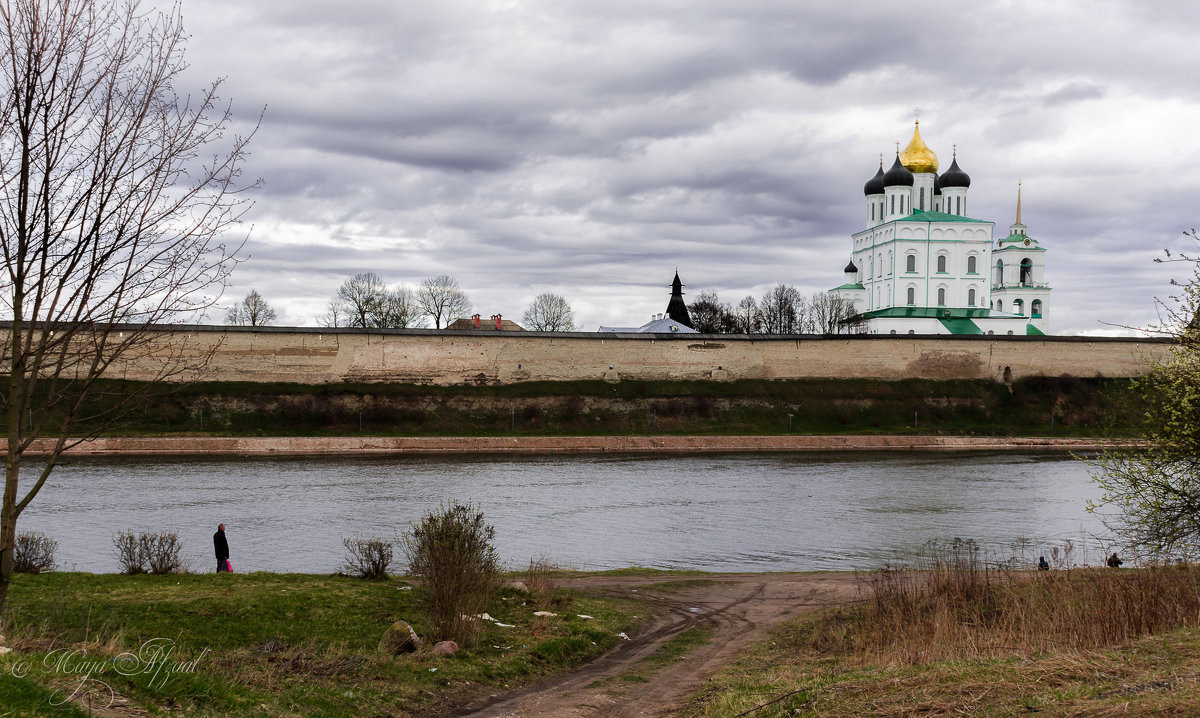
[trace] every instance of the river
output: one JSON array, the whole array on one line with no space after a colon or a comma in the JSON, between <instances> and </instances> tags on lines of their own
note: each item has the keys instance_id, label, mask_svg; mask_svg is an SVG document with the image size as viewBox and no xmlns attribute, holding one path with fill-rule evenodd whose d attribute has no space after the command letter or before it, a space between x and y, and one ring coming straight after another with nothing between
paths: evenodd
<instances>
[{"instance_id":1,"label":"river","mask_svg":"<svg viewBox=\"0 0 1200 718\"><path fill-rule=\"evenodd\" d=\"M176 531L194 570L212 571L211 535L219 522L225 522L235 571L336 572L345 556L342 538L379 536L391 540L425 512L449 501L474 502L496 528L496 544L503 561L514 569L542 556L558 566L591 570L633 566L721 571L839 570L873 568L911 556L928 540L975 539L995 560L1012 556L1014 542L1034 558L1069 540L1093 562L1102 554L1094 538L1103 528L1084 506L1098 496L1087 465L1064 454L858 452L854 453L621 456L185 459L75 458L58 469L21 519L19 529L43 531L59 542L59 570L117 571L111 540L118 531Z\"/></svg>"}]
</instances>

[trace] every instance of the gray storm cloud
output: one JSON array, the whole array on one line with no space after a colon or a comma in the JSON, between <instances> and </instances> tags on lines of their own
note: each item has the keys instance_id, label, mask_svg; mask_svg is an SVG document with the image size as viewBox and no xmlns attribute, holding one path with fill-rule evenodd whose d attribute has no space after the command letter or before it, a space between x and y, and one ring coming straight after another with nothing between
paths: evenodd
<instances>
[{"instance_id":1,"label":"gray storm cloud","mask_svg":"<svg viewBox=\"0 0 1200 718\"><path fill-rule=\"evenodd\" d=\"M190 33L188 82L227 77L226 91L243 121L267 106L249 170L266 181L253 210L249 257L234 276L231 299L255 288L279 309L281 323L311 324L342 280L359 271L375 271L392 283L417 284L424 276L456 275L478 311L518 317L535 294L552 290L569 298L583 327L636 324L666 307L668 282L677 266L690 294L710 289L731 302L783 281L809 293L840 284L851 233L862 227L862 183L911 135L913 108L921 107L922 134L946 167L953 148L972 180L971 215L996 222L1001 236L1014 217L1017 181L1023 182L1024 221L1046 248L1055 333L1095 333L1154 321L1153 297L1169 294L1168 278L1180 269L1152 263L1164 247L1183 247L1181 233L1197 222L1190 199L1200 190L1194 135L1199 51L1188 35L1200 13L1188 3L1148 6L1112 2L1016 3L984 6L912 2L902 10L870 2L800 5L784 2L339 2L185 0L183 11Z\"/></svg>"}]
</instances>

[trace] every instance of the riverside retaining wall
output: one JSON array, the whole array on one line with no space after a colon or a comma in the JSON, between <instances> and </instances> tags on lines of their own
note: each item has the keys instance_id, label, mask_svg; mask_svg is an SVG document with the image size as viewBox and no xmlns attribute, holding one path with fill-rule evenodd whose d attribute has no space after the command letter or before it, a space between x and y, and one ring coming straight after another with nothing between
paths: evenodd
<instances>
[{"instance_id":1,"label":"riverside retaining wall","mask_svg":"<svg viewBox=\"0 0 1200 718\"><path fill-rule=\"evenodd\" d=\"M1154 339L999 336L897 336L893 335L813 336L669 335L425 330L364 331L297 328L237 328L192 326L163 331L161 345L185 342L184 355L211 355L206 371L182 373L178 378L191 380L320 383L343 382L398 382L424 384L501 384L527 381L616 380L708 380L821 378L936 379L975 378L1006 379L1034 376L1125 377L1143 373L1152 357L1164 355L1171 343ZM161 362L152 355L115 363L109 374L130 379L150 379L158 372Z\"/></svg>"}]
</instances>

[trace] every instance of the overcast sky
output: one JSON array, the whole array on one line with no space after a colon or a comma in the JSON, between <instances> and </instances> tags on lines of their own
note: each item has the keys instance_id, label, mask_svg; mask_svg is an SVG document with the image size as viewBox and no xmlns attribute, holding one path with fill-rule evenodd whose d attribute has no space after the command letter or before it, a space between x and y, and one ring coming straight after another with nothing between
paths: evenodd
<instances>
[{"instance_id":1,"label":"overcast sky","mask_svg":"<svg viewBox=\"0 0 1200 718\"><path fill-rule=\"evenodd\" d=\"M628 1L183 0L192 87L221 76L240 122L251 122L267 107L247 170L265 182L247 219L253 228L227 299L256 288L279 312L279 324L311 325L343 280L365 270L413 287L429 275L453 274L485 317L498 313L518 321L535 294L551 291L567 297L582 328L640 324L665 308L676 267L690 299L707 289L731 304L783 281L808 294L842 284L852 233L864 227L863 183L912 136L913 107L921 107L921 133L946 169L957 144L959 164L971 177L970 216L993 221L1001 238L1014 218L1018 180L1023 182L1023 219L1046 252L1051 331L1058 334L1113 333L1115 325L1143 325L1155 319L1154 297L1170 294L1169 279L1183 270L1154 263L1165 247L1187 248L1182 232L1200 223L1200 111L1200 4L1113 2L962 2Z\"/></svg>"}]
</instances>

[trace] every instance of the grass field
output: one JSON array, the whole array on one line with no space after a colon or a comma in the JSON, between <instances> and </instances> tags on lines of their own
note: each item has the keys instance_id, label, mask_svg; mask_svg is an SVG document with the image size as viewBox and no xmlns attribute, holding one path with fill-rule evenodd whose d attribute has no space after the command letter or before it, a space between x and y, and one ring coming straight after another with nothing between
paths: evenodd
<instances>
[{"instance_id":1,"label":"grass field","mask_svg":"<svg viewBox=\"0 0 1200 718\"><path fill-rule=\"evenodd\" d=\"M1188 565L1119 570L1086 568L1043 572L1011 571L983 565L970 556L944 556L915 570L891 570L862 575L865 603L808 616L787 625L723 670L687 706L687 718L814 716L889 716L934 715L1016 716L1034 713L1057 716L1192 715L1200 714L1200 570Z\"/></svg>"},{"instance_id":2,"label":"grass field","mask_svg":"<svg viewBox=\"0 0 1200 718\"><path fill-rule=\"evenodd\" d=\"M403 580L370 581L332 576L265 574L136 576L54 573L15 577L0 630L12 652L0 658L0 716L85 715L69 705L55 706L74 691L86 692L101 707L110 701L197 716L367 715L436 716L450 713L473 698L561 671L604 652L621 640L617 634L635 630L634 610L618 601L554 593L553 617L533 617L536 608L524 593L508 589L487 613L511 629L488 622L480 645L451 657L434 656L426 650L397 657L384 656L375 650L385 629L395 620L408 620L421 635L427 630L414 607L414 588ZM116 659L125 652L137 658Z\"/></svg>"},{"instance_id":3,"label":"grass field","mask_svg":"<svg viewBox=\"0 0 1200 718\"><path fill-rule=\"evenodd\" d=\"M155 395L123 423L103 429L109 435L341 436L345 435L416 436L717 434L738 435L871 433L876 434L942 433L1017 436L1130 436L1144 420L1139 402L1128 394L1128 380L1063 377L1032 377L1009 384L985 380L871 380L867 379L709 382L686 381L621 381L532 382L499 386L434 386L399 384L348 384L326 385L235 383L199 383L171 388L169 393ZM106 381L86 403L83 413L99 415L126 395L146 389L133 382Z\"/></svg>"}]
</instances>

